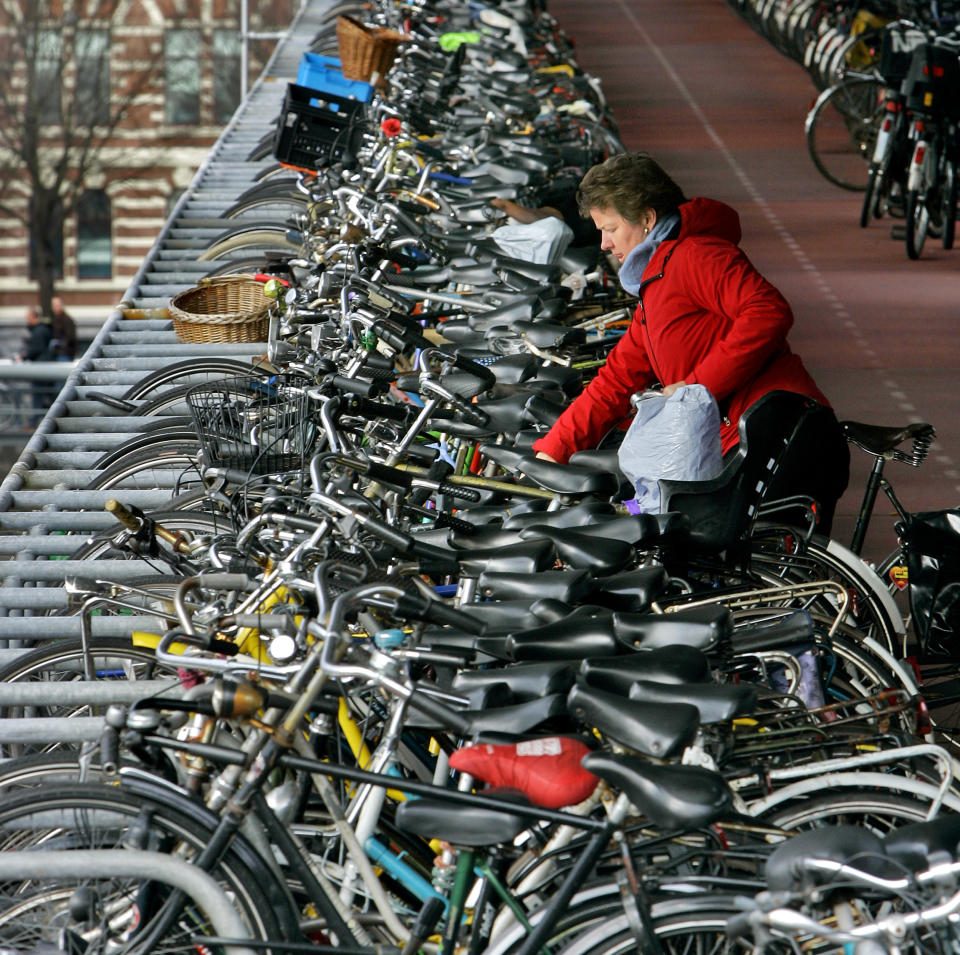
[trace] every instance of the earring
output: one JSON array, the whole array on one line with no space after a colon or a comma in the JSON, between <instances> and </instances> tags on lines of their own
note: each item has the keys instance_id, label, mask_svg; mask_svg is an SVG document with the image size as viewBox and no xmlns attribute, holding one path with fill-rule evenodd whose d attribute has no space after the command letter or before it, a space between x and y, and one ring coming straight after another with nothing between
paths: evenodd
<instances>
[{"instance_id":1,"label":"earring","mask_svg":"<svg viewBox=\"0 0 960 955\"><path fill-rule=\"evenodd\" d=\"M645 226L644 229L644 235L645 235L649 234L650 228Z\"/></svg>"}]
</instances>

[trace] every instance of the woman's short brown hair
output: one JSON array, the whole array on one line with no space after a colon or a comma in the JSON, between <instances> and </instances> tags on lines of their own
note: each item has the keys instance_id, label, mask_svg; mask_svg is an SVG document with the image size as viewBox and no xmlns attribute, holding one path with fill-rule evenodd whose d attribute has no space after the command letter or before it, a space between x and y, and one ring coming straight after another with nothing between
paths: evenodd
<instances>
[{"instance_id":1,"label":"woman's short brown hair","mask_svg":"<svg viewBox=\"0 0 960 955\"><path fill-rule=\"evenodd\" d=\"M578 207L583 217L588 217L592 209L612 209L630 223L638 223L647 209L654 209L659 219L674 212L685 199L681 189L657 163L645 152L615 154L589 170L580 183L577 194Z\"/></svg>"}]
</instances>

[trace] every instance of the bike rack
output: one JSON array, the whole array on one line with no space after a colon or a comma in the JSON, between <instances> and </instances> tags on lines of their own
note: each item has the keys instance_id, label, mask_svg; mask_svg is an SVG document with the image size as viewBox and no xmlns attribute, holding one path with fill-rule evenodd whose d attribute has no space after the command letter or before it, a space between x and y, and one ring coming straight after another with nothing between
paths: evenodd
<instances>
[{"instance_id":1,"label":"bike rack","mask_svg":"<svg viewBox=\"0 0 960 955\"><path fill-rule=\"evenodd\" d=\"M212 876L190 863L159 852L143 850L114 850L12 851L0 855L0 880L76 878L81 879L97 876L123 878L162 882L181 890L198 904L219 936L231 940L222 946L229 955L254 955L254 949L242 943L250 937L228 896Z\"/></svg>"},{"instance_id":2,"label":"bike rack","mask_svg":"<svg viewBox=\"0 0 960 955\"><path fill-rule=\"evenodd\" d=\"M214 264L196 260L212 239L233 222L218 217L253 183L258 173L274 164L273 157L252 161L247 158L280 113L287 83L296 80L300 58L320 29L329 0L306 0L261 75L221 134L173 211L116 309L109 313L86 353L76 362L56 368L65 383L0 488L0 653L11 652L27 641L48 640L80 635L79 618L45 616L66 609L65 577L90 572L90 563L70 559L89 533L120 526L103 508L111 496L145 509L166 503L178 471L170 470L167 489L117 491L84 490L97 472L91 466L104 452L135 435L144 418L118 416L89 395L94 391L118 397L149 372L183 360L206 355L247 360L265 351L266 343L180 343L165 312L171 296L192 287ZM142 616L110 617L93 617L91 634L121 636L138 629L156 629L156 619ZM149 563L137 560L98 561L97 573L124 583L156 572Z\"/></svg>"}]
</instances>

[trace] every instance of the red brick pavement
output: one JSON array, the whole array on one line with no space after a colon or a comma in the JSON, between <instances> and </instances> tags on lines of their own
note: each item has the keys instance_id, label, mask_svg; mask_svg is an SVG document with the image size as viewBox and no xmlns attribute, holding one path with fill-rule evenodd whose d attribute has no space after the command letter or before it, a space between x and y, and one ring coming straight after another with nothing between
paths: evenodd
<instances>
[{"instance_id":1,"label":"red brick pavement","mask_svg":"<svg viewBox=\"0 0 960 955\"><path fill-rule=\"evenodd\" d=\"M801 355L841 417L892 427L923 419L938 428L938 440L921 470L894 464L887 469L906 505L913 510L960 506L960 394L957 384L960 281L960 247L947 253L932 239L919 262L908 261L902 241L891 240L889 218L859 229L860 195L838 189L821 178L806 153L803 119L817 92L807 73L761 38L721 0L550 0L549 9L576 43L579 65L600 78L628 149L646 149L671 172L688 195L708 195L728 202L741 212L744 248L758 267L790 300L797 318L790 342ZM855 449L851 487L840 504L835 532L841 540L849 537L866 473L866 458ZM879 507L866 555L879 557L894 543L888 507Z\"/></svg>"}]
</instances>

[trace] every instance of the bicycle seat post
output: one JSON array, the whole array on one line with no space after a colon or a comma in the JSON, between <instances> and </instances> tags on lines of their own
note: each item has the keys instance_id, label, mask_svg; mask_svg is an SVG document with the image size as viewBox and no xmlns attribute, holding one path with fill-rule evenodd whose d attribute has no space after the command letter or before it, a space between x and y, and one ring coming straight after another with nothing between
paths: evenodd
<instances>
[{"instance_id":1,"label":"bicycle seat post","mask_svg":"<svg viewBox=\"0 0 960 955\"><path fill-rule=\"evenodd\" d=\"M883 473L885 464L885 456L881 454L873 454L874 462L867 480L865 490L851 540L850 548L855 554L860 555L862 550L873 509L879 492L884 483Z\"/></svg>"}]
</instances>

